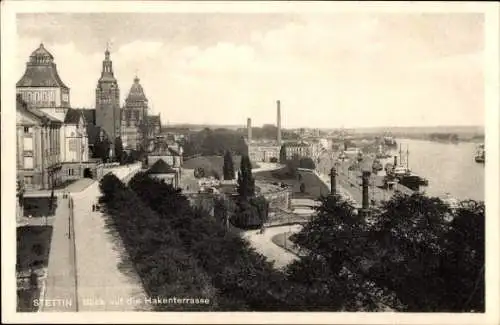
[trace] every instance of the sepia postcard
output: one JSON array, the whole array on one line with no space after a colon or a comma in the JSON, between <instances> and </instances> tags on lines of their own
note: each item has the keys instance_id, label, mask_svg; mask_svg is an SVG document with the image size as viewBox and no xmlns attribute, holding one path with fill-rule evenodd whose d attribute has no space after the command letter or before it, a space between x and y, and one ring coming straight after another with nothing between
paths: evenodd
<instances>
[{"instance_id":1,"label":"sepia postcard","mask_svg":"<svg viewBox=\"0 0 500 325\"><path fill-rule=\"evenodd\" d=\"M499 324L499 106L499 4L491 2L416 2L204 1L4 1L1 6L2 144L2 321L12 323L104 323L429 324Z\"/></svg>"}]
</instances>

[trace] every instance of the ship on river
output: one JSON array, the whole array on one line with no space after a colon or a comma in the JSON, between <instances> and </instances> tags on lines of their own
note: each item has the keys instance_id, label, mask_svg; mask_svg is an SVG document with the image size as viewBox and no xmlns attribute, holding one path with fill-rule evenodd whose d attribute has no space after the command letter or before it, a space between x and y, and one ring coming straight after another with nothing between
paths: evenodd
<instances>
[{"instance_id":1,"label":"ship on river","mask_svg":"<svg viewBox=\"0 0 500 325\"><path fill-rule=\"evenodd\" d=\"M420 187L428 186L428 180L416 174L410 170L409 165L409 151L407 148L406 157L406 164L403 163L402 159L402 155L401 144L400 146L399 165L398 162L398 157L394 155L394 164L391 166L386 164L386 170L387 174L386 179L386 183L395 181L400 184L414 191L420 191Z\"/></svg>"},{"instance_id":2,"label":"ship on river","mask_svg":"<svg viewBox=\"0 0 500 325\"><path fill-rule=\"evenodd\" d=\"M390 148L397 148L397 143L395 139L391 136L386 136L383 138L384 142L383 140L384 145Z\"/></svg>"},{"instance_id":3,"label":"ship on river","mask_svg":"<svg viewBox=\"0 0 500 325\"><path fill-rule=\"evenodd\" d=\"M484 144L480 144L477 149L476 151L475 160L478 163L485 163L485 151Z\"/></svg>"},{"instance_id":4,"label":"ship on river","mask_svg":"<svg viewBox=\"0 0 500 325\"><path fill-rule=\"evenodd\" d=\"M381 144L378 146L378 150L376 154L376 158L379 159L383 159L390 158L391 156L391 154L385 149L385 145Z\"/></svg>"},{"instance_id":5,"label":"ship on river","mask_svg":"<svg viewBox=\"0 0 500 325\"><path fill-rule=\"evenodd\" d=\"M383 165L382 164L379 159L375 158L372 164L372 171L375 175L376 174L380 171L384 169Z\"/></svg>"}]
</instances>

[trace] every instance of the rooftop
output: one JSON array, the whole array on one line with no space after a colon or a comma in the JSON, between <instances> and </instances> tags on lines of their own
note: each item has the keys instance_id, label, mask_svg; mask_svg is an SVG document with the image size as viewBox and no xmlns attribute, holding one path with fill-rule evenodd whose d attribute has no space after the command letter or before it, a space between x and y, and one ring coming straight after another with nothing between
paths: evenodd
<instances>
[{"instance_id":1,"label":"rooftop","mask_svg":"<svg viewBox=\"0 0 500 325\"><path fill-rule=\"evenodd\" d=\"M27 103L23 100L22 101L22 97L18 94L16 97L16 108L17 110L21 110L36 117L41 123L60 124L62 124L60 120L35 108L30 108Z\"/></svg>"},{"instance_id":2,"label":"rooftop","mask_svg":"<svg viewBox=\"0 0 500 325\"><path fill-rule=\"evenodd\" d=\"M83 114L81 111L82 110L75 109L71 109L71 108L67 111L64 122L66 124L79 124L80 118L81 118Z\"/></svg>"},{"instance_id":3,"label":"rooftop","mask_svg":"<svg viewBox=\"0 0 500 325\"><path fill-rule=\"evenodd\" d=\"M137 101L146 101L147 103L147 99L144 93L143 87L142 86L139 81L140 81L138 77L137 76L134 78L134 82L131 87L128 95L126 99L127 102L132 101L132 102Z\"/></svg>"},{"instance_id":4,"label":"rooftop","mask_svg":"<svg viewBox=\"0 0 500 325\"><path fill-rule=\"evenodd\" d=\"M53 87L69 89L63 82L58 74L56 66L54 62L54 58L44 47L41 43L39 47L31 53L29 61L26 65L26 69L24 74L18 82L17 81L16 87Z\"/></svg>"},{"instance_id":5,"label":"rooftop","mask_svg":"<svg viewBox=\"0 0 500 325\"><path fill-rule=\"evenodd\" d=\"M158 159L147 172L148 176L150 174L169 174L176 173L176 170L174 169L162 159Z\"/></svg>"}]
</instances>

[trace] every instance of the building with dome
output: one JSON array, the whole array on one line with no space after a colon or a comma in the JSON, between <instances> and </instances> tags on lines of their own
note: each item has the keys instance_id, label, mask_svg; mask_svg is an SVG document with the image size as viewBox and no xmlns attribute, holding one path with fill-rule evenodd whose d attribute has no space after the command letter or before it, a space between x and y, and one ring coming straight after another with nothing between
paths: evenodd
<instances>
[{"instance_id":1,"label":"building with dome","mask_svg":"<svg viewBox=\"0 0 500 325\"><path fill-rule=\"evenodd\" d=\"M148 101L143 88L140 83L140 79L136 76L128 94L121 112L121 134L123 146L126 149L132 149L136 150L142 147L149 147L151 140L144 144L144 139L154 139L161 131L161 121L159 115L150 115Z\"/></svg>"},{"instance_id":2,"label":"building with dome","mask_svg":"<svg viewBox=\"0 0 500 325\"><path fill-rule=\"evenodd\" d=\"M144 137L149 135L149 124L150 119L148 113L148 100L138 77L136 76L125 101L125 104L122 109L121 116L121 134L123 146L126 149L133 149L135 150L141 147Z\"/></svg>"},{"instance_id":3,"label":"building with dome","mask_svg":"<svg viewBox=\"0 0 500 325\"><path fill-rule=\"evenodd\" d=\"M28 112L45 116L51 120L54 125L58 122L61 126L56 138L57 143L51 145L52 151L58 150L49 154L58 154L59 169L50 171L51 181L33 182L40 184L41 188L46 188L50 182L57 184L69 179L76 179L84 176L86 169L92 164L89 160L89 149L85 118L81 111L72 109L70 103L70 90L59 76L53 55L42 44L32 52L26 65L26 69L23 75L16 85L16 92L19 100L25 103L26 108L21 113L24 117ZM23 155L28 153L21 146L18 142L18 151ZM33 157L35 161L42 157ZM27 136L32 133L28 131ZM17 126L21 127L22 122Z\"/></svg>"}]
</instances>

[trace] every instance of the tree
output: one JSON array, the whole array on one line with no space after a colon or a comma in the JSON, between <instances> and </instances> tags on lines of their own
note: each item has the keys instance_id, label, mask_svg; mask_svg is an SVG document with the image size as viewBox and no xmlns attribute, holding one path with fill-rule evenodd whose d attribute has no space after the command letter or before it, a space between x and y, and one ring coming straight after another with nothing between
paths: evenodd
<instances>
[{"instance_id":1,"label":"tree","mask_svg":"<svg viewBox=\"0 0 500 325\"><path fill-rule=\"evenodd\" d=\"M295 178L298 173L298 168L300 168L300 160L298 155L296 154L294 154L291 160L286 161L286 163L288 171L289 176Z\"/></svg>"},{"instance_id":2,"label":"tree","mask_svg":"<svg viewBox=\"0 0 500 325\"><path fill-rule=\"evenodd\" d=\"M306 157L304 157L300 159L299 164L300 168L313 169L317 168L316 167L314 162L312 158Z\"/></svg>"},{"instance_id":3,"label":"tree","mask_svg":"<svg viewBox=\"0 0 500 325\"><path fill-rule=\"evenodd\" d=\"M287 160L286 157L286 149L285 145L282 145L280 149L279 158L280 163L284 164L284 162L285 164Z\"/></svg>"},{"instance_id":4,"label":"tree","mask_svg":"<svg viewBox=\"0 0 500 325\"><path fill-rule=\"evenodd\" d=\"M107 162L109 158L109 153L110 145L108 140L106 139L101 140L101 138L97 137L94 144L94 158L98 158L102 160L103 162Z\"/></svg>"},{"instance_id":5,"label":"tree","mask_svg":"<svg viewBox=\"0 0 500 325\"><path fill-rule=\"evenodd\" d=\"M380 211L374 211L370 223L361 215L356 214L354 208L337 196L323 198L316 217L296 236L296 243L309 250L309 256L320 256L333 274L340 276L346 271L357 278L368 305L373 298L398 310L414 312L433 312L484 311L484 204L473 201L462 203L459 209L452 211L438 198L427 197L420 194L407 195L397 194L383 205Z\"/></svg>"},{"instance_id":6,"label":"tree","mask_svg":"<svg viewBox=\"0 0 500 325\"><path fill-rule=\"evenodd\" d=\"M24 194L25 192L24 185L23 181L18 179L17 182L17 193L19 205L21 207L23 207L24 203Z\"/></svg>"},{"instance_id":7,"label":"tree","mask_svg":"<svg viewBox=\"0 0 500 325\"><path fill-rule=\"evenodd\" d=\"M225 154L224 159L223 172L224 180L233 180L235 175L234 174L234 165L232 156L230 151L228 149Z\"/></svg>"},{"instance_id":8,"label":"tree","mask_svg":"<svg viewBox=\"0 0 500 325\"><path fill-rule=\"evenodd\" d=\"M195 168L194 173L194 177L197 178L203 178L205 177L205 173L204 168L200 167L196 167L198 168Z\"/></svg>"},{"instance_id":9,"label":"tree","mask_svg":"<svg viewBox=\"0 0 500 325\"><path fill-rule=\"evenodd\" d=\"M255 209L254 213L256 214L259 220L261 226L262 225L268 220L269 208L269 202L262 196L257 196L259 197L252 198L250 202L251 202L251 204Z\"/></svg>"},{"instance_id":10,"label":"tree","mask_svg":"<svg viewBox=\"0 0 500 325\"><path fill-rule=\"evenodd\" d=\"M116 161L121 163L122 165L124 162L124 151L123 144L121 138L122 137L116 137L115 140L114 144L115 150L115 157Z\"/></svg>"},{"instance_id":11,"label":"tree","mask_svg":"<svg viewBox=\"0 0 500 325\"><path fill-rule=\"evenodd\" d=\"M255 181L252 174L252 166L249 157L245 154L241 159L240 170L238 174L238 194L240 200L249 200L250 198L255 196Z\"/></svg>"}]
</instances>

